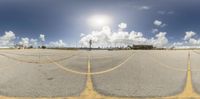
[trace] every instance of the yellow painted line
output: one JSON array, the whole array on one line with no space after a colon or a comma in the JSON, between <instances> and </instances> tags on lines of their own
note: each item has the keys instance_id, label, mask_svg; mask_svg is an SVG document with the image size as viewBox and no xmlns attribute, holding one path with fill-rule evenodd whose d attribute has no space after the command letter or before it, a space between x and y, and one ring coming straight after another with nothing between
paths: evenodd
<instances>
[{"instance_id":1,"label":"yellow painted line","mask_svg":"<svg viewBox=\"0 0 200 99\"><path fill-rule=\"evenodd\" d=\"M75 97L63 97L47 98L34 98L24 97L20 98L16 97L8 97L0 96L0 99L140 99L142 98L137 98L131 97L133 98L125 97L119 97L107 96L101 95L94 90L92 79L91 70L90 55L88 59L88 64L87 66L88 70L87 77L86 86L84 90L80 95L81 96ZM186 82L183 92L175 96L163 97L146 98L144 99L189 99L187 98L192 99L200 99L200 96L197 94L195 92L193 88L192 81L191 72L190 61L191 63L190 58L190 53L188 53L188 59L187 76Z\"/></svg>"},{"instance_id":2,"label":"yellow painted line","mask_svg":"<svg viewBox=\"0 0 200 99\"><path fill-rule=\"evenodd\" d=\"M191 63L190 56L190 52L188 52L188 62L187 73L187 77L185 86L183 92L176 96L168 97L166 98L173 98L180 99L187 98L196 99L200 99L200 95L199 95L194 91L193 86L192 80L191 69Z\"/></svg>"},{"instance_id":3,"label":"yellow painted line","mask_svg":"<svg viewBox=\"0 0 200 99\"><path fill-rule=\"evenodd\" d=\"M87 57L89 57L88 60L88 67L87 76L87 80L85 90L81 93L80 97L83 99L94 99L99 98L100 99L101 94L100 96L97 92L94 91L91 75L91 69L90 56Z\"/></svg>"},{"instance_id":4,"label":"yellow painted line","mask_svg":"<svg viewBox=\"0 0 200 99\"><path fill-rule=\"evenodd\" d=\"M115 66L109 69L97 72L82 72L67 68L68 67L65 67L62 65L56 62L51 60L51 57L50 59L47 55L47 57L49 60L60 68L68 72L74 73L77 74L86 75L90 74L93 75L97 75L107 73L117 69L121 67L122 65L123 67L123 64L127 62L134 54L133 52L132 54L127 57L123 62L118 65Z\"/></svg>"},{"instance_id":5,"label":"yellow painted line","mask_svg":"<svg viewBox=\"0 0 200 99\"><path fill-rule=\"evenodd\" d=\"M19 58L11 57L12 56L6 55L6 54L0 54L0 55L16 61L25 62L25 63L35 63L38 64L39 63L39 64L49 64L49 63L53 63L51 61L40 61L40 59L39 59L39 61L30 60L31 61L23 60L23 59L19 59ZM63 61L63 60L66 60L77 55L77 54L74 54L67 57L65 57L60 59L52 60L56 62ZM47 56L48 58L49 56ZM40 58L40 57L39 58Z\"/></svg>"},{"instance_id":6,"label":"yellow painted line","mask_svg":"<svg viewBox=\"0 0 200 99\"><path fill-rule=\"evenodd\" d=\"M88 56L87 69L88 67L87 73L87 77L86 86L84 90L80 95L81 96L69 97L53 97L55 98L49 97L34 98L28 97L12 97L0 96L0 99L137 99L135 98L125 98L119 97L105 96L98 94L94 89L92 79L91 71L91 67L90 56Z\"/></svg>"},{"instance_id":7,"label":"yellow painted line","mask_svg":"<svg viewBox=\"0 0 200 99\"><path fill-rule=\"evenodd\" d=\"M131 55L126 58L123 62L116 66L113 66L115 67L102 71L98 72L94 72L90 73L94 75L107 73L115 70L121 67L121 65L122 67L124 63L125 64L134 54L133 52Z\"/></svg>"},{"instance_id":8,"label":"yellow painted line","mask_svg":"<svg viewBox=\"0 0 200 99\"><path fill-rule=\"evenodd\" d=\"M151 59L155 62L160 64L160 65L164 67L172 70L186 72L188 70L186 69L175 68L174 66L170 66L166 64L165 64L162 62L158 60L153 56L149 54L147 54L153 57L149 59Z\"/></svg>"},{"instance_id":9,"label":"yellow painted line","mask_svg":"<svg viewBox=\"0 0 200 99\"><path fill-rule=\"evenodd\" d=\"M52 59L47 56L48 59L57 66L62 69L68 72L75 73L76 74L87 75L89 73L85 72L82 72L76 71L72 69L67 68L60 64L56 62L51 60Z\"/></svg>"}]
</instances>

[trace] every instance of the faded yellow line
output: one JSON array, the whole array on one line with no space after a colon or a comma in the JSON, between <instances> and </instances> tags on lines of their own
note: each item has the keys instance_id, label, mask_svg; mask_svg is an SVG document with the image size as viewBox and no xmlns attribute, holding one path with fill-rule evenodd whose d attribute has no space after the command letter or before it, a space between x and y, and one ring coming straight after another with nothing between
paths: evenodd
<instances>
[{"instance_id":1,"label":"faded yellow line","mask_svg":"<svg viewBox=\"0 0 200 99\"><path fill-rule=\"evenodd\" d=\"M0 55L8 58L13 60L26 63L30 63L41 64L48 64L53 62L49 61L40 61L40 57L41 58L39 54L39 61L31 60L29 61L17 58L9 56L9 55L4 54L0 54ZM52 61L57 62L61 61L66 60L73 57L77 55L78 54L72 54L74 55L70 55L70 56L59 59L54 60ZM47 56L45 57L50 57L48 56Z\"/></svg>"},{"instance_id":2,"label":"faded yellow line","mask_svg":"<svg viewBox=\"0 0 200 99\"><path fill-rule=\"evenodd\" d=\"M121 67L122 65L123 67L123 64L127 62L134 54L133 52L132 54L127 57L123 62L118 65L115 66L109 69L101 71L95 72L82 72L67 68L68 67L65 67L62 65L54 61L49 57L47 55L47 57L49 60L60 68L68 72L69 72L82 75L89 75L87 74L93 75L97 75L107 73L115 70Z\"/></svg>"},{"instance_id":3,"label":"faded yellow line","mask_svg":"<svg viewBox=\"0 0 200 99\"><path fill-rule=\"evenodd\" d=\"M131 97L133 98L125 97L121 97L107 96L101 95L97 92L94 89L92 79L91 71L91 67L90 56L88 56L89 58L88 57L88 62L87 66L88 70L87 77L86 86L84 90L80 95L81 96L75 97L63 97L47 98L34 98L26 97L22 98L16 97L8 97L0 96L0 99L140 99L142 98L137 98ZM190 53L188 53L188 59L187 76L186 82L183 92L179 94L174 96L165 97L161 97L145 98L146 99L189 99L187 98L192 99L200 99L200 96L197 94L196 93L193 88L192 82L190 62L191 63L190 57Z\"/></svg>"},{"instance_id":4,"label":"faded yellow line","mask_svg":"<svg viewBox=\"0 0 200 99\"><path fill-rule=\"evenodd\" d=\"M148 54L149 55L153 58L149 58L152 60L157 63L158 63L162 66L169 69L177 71L186 72L187 70L188 69L175 68L175 66L170 66L166 64L165 64L162 62L161 62L152 55Z\"/></svg>"},{"instance_id":5,"label":"faded yellow line","mask_svg":"<svg viewBox=\"0 0 200 99\"><path fill-rule=\"evenodd\" d=\"M82 72L76 71L72 69L67 68L60 64L54 61L50 58L47 56L48 59L57 66L62 69L68 72L69 72L82 75L87 75L89 73L85 72Z\"/></svg>"}]
</instances>

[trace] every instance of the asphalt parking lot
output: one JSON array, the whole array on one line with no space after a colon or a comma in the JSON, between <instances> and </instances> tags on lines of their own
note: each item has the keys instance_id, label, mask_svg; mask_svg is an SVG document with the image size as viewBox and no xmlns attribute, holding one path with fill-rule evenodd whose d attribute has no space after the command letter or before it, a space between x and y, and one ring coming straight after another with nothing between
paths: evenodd
<instances>
[{"instance_id":1,"label":"asphalt parking lot","mask_svg":"<svg viewBox=\"0 0 200 99\"><path fill-rule=\"evenodd\" d=\"M34 98L39 97L79 97L83 93L87 86L88 76L90 74L93 90L100 95L104 96L115 97L127 97L131 98L138 97L142 98L147 97L169 97L178 95L182 93L186 90L188 69L188 62L190 62L192 83L193 89L196 94L200 94L200 66L199 68L200 62L199 60L200 56L200 51L196 50L124 50L118 51L96 50L92 51L80 50L53 50L47 49L43 50L35 49L29 50L0 50L0 96L11 97L30 97ZM89 66L91 67L88 73L88 66Z\"/></svg>"}]
</instances>

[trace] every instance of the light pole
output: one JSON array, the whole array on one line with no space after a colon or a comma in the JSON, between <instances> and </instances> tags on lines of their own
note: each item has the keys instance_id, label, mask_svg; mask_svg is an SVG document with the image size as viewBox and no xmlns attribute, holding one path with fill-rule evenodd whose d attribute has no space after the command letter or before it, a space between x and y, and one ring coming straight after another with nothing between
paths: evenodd
<instances>
[{"instance_id":1,"label":"light pole","mask_svg":"<svg viewBox=\"0 0 200 99\"><path fill-rule=\"evenodd\" d=\"M91 51L92 47L92 40L89 40L89 48Z\"/></svg>"}]
</instances>

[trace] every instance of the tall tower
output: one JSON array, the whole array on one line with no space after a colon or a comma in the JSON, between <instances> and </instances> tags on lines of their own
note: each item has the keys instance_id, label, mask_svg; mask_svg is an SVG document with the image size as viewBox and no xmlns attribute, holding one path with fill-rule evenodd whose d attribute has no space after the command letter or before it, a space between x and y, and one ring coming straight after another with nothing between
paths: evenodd
<instances>
[{"instance_id":1,"label":"tall tower","mask_svg":"<svg viewBox=\"0 0 200 99\"><path fill-rule=\"evenodd\" d=\"M92 47L92 40L89 40L89 48L91 51Z\"/></svg>"}]
</instances>

